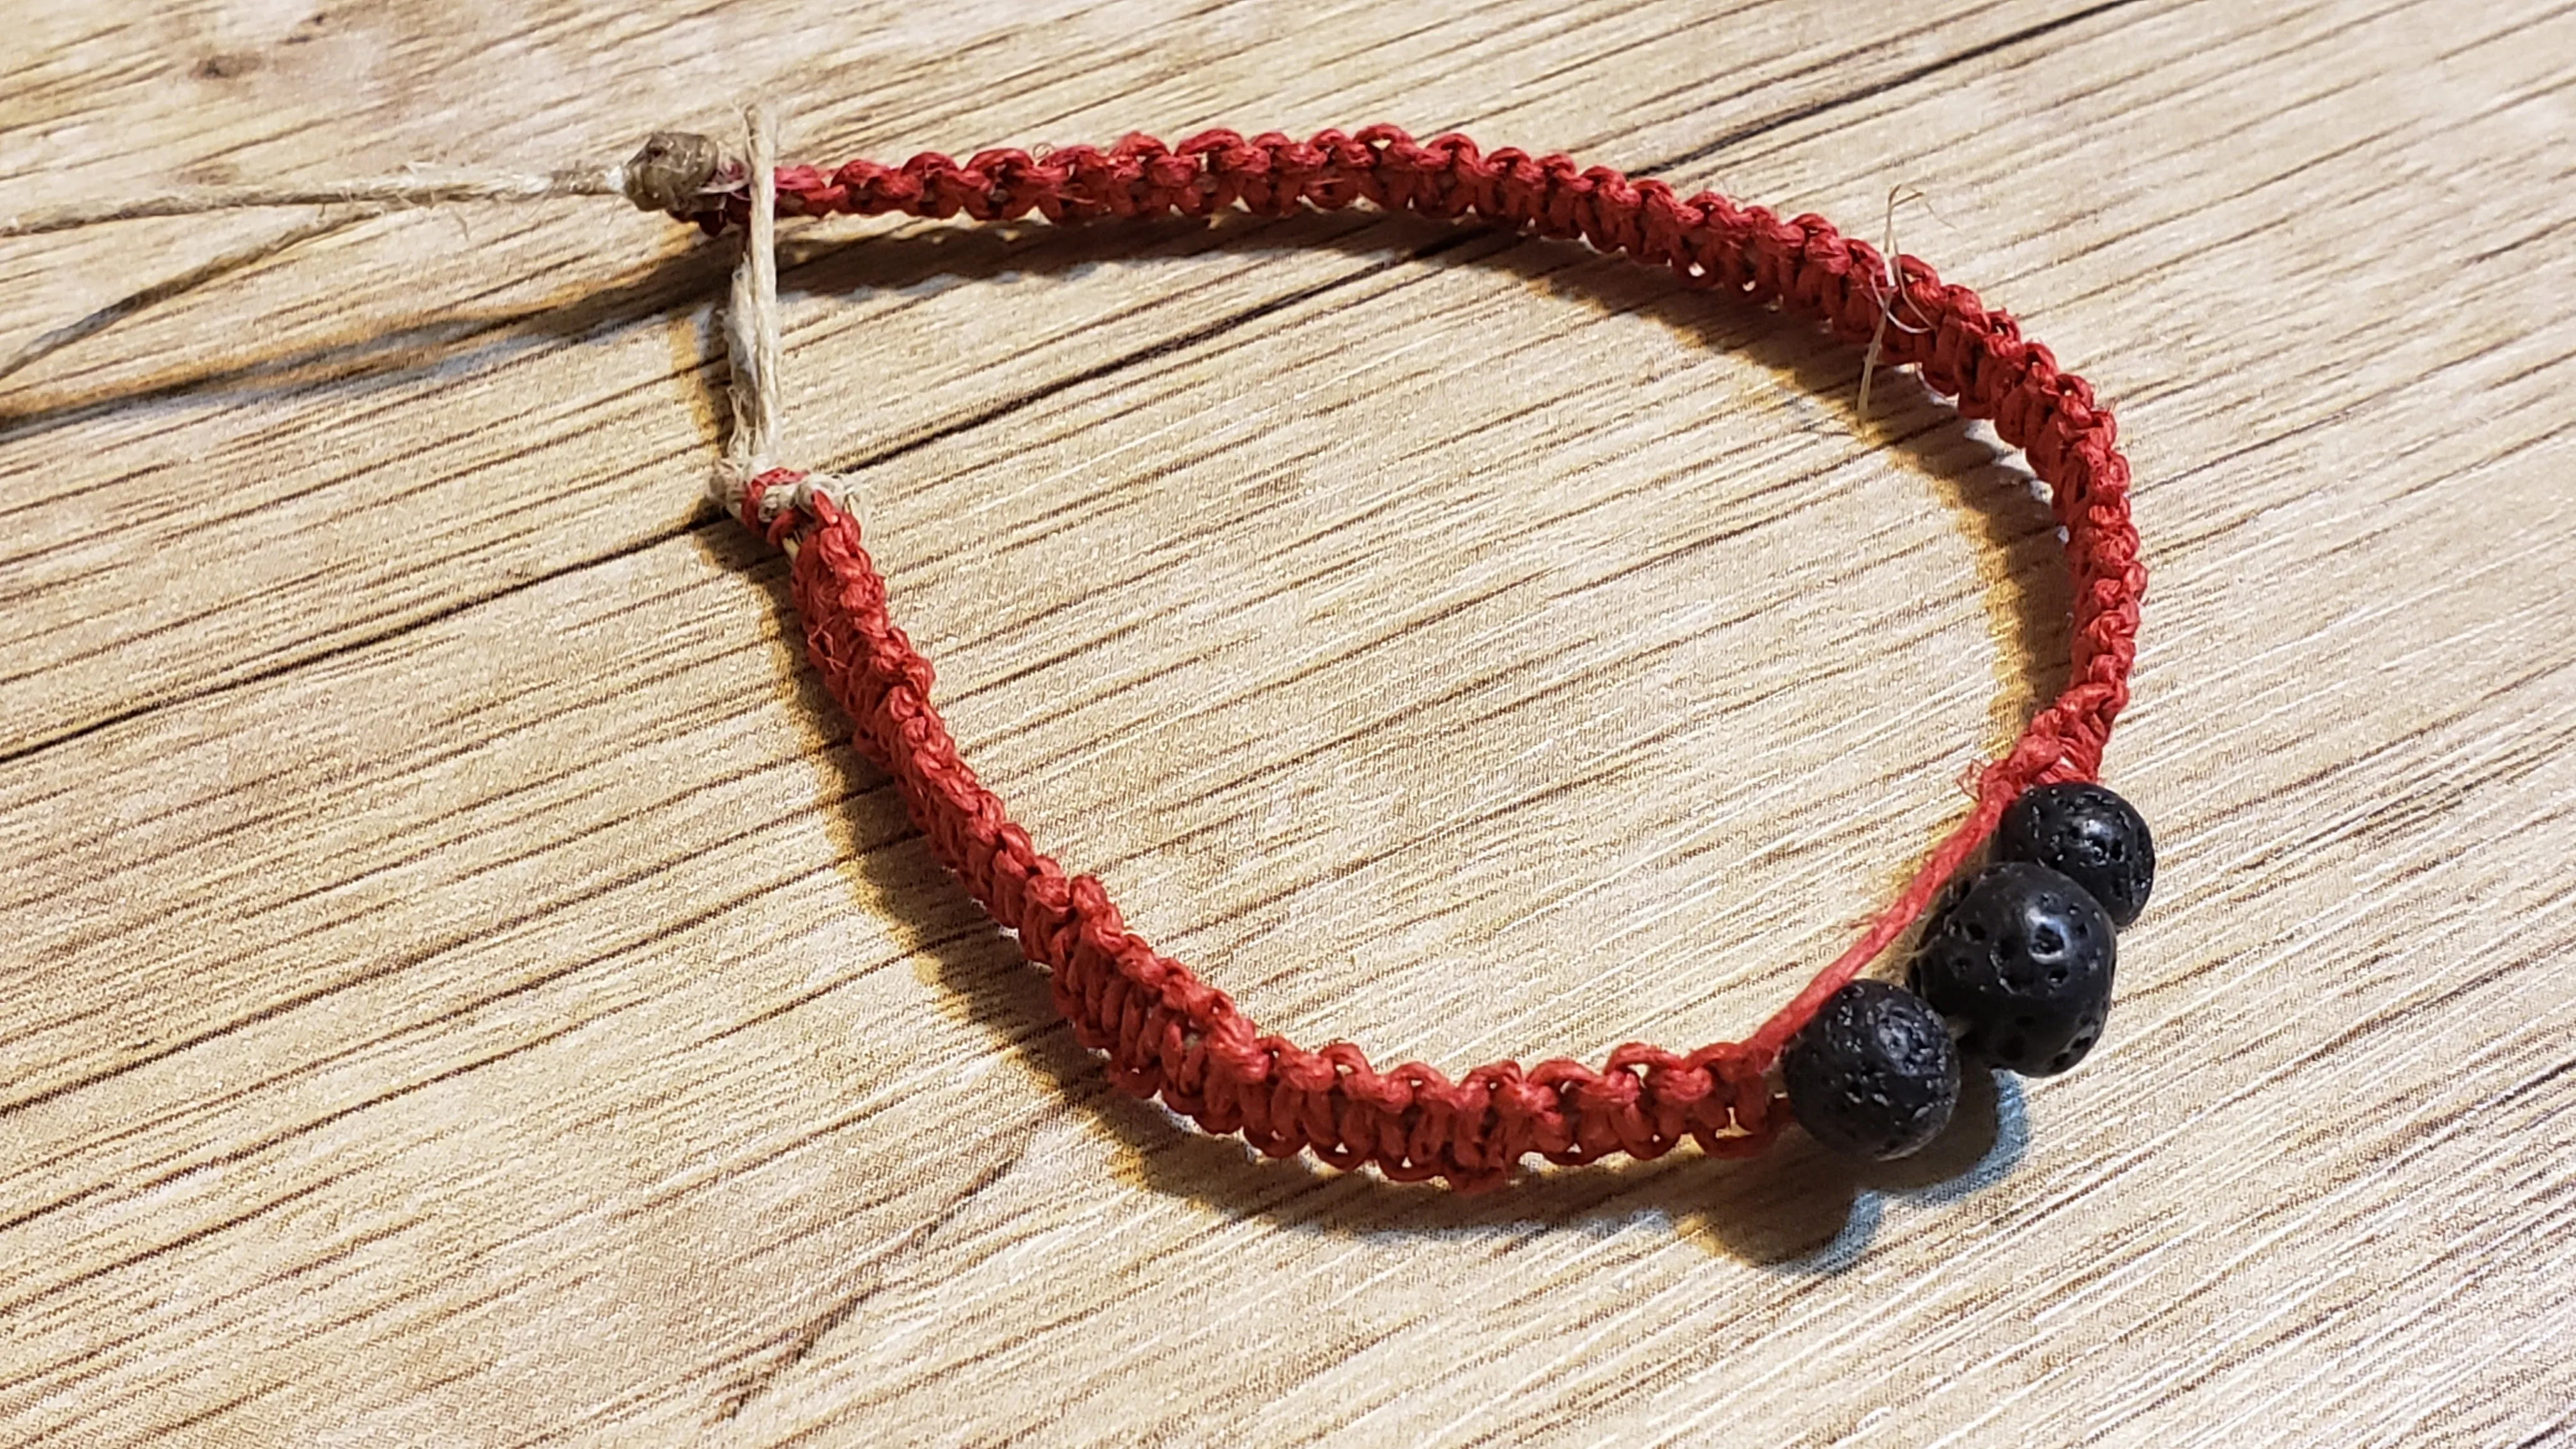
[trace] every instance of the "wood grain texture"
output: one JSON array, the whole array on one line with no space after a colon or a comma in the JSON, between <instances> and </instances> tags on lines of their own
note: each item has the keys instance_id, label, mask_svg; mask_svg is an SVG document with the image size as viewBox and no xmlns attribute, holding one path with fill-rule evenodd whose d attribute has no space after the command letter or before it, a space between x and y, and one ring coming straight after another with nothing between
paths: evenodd
<instances>
[{"instance_id":1,"label":"wood grain texture","mask_svg":"<svg viewBox=\"0 0 2576 1449\"><path fill-rule=\"evenodd\" d=\"M1873 231L1891 185L1924 189L1900 240L2019 316L2120 409L2153 581L2136 690L2107 771L2158 823L2168 874L2125 947L2111 1040L2070 1078L1983 1090L1924 1161L1856 1174L1793 1137L1768 1159L1550 1171L1484 1199L1259 1161L1107 1088L1012 947L939 872L802 667L777 560L697 502L718 429L710 314L728 258L647 217L584 203L363 219L140 312L0 387L0 1434L31 1443L2532 1444L2576 1439L2576 983L2576 630L2569 627L2576 380L2576 11L2536 1L2340 3L1202 5L36 5L0 36L0 210L155 184L618 157L657 125L713 127L754 91L783 100L802 157L1389 121L1599 160ZM1959 808L1958 773L2001 742L2062 666L2064 585L2020 460L1904 379L1855 419L1856 353L1573 247L1345 215L1062 231L839 222L789 232L788 452L856 477L872 545L967 754L1068 865L1101 873L1136 924L1284 1031L1448 1065L1740 1036L1832 951ZM139 222L0 245L0 351L301 219Z\"/></svg>"}]
</instances>

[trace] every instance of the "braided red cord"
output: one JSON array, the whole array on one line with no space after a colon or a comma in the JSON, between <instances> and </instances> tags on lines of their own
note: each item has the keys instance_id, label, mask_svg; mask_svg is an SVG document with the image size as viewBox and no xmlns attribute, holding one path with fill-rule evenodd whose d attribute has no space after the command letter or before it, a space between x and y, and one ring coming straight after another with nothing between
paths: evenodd
<instances>
[{"instance_id":1,"label":"braided red cord","mask_svg":"<svg viewBox=\"0 0 2576 1449\"><path fill-rule=\"evenodd\" d=\"M1690 1137L1713 1155L1746 1155L1767 1145L1787 1116L1765 1073L1821 1004L1904 932L2030 785L2093 778L2127 688L2144 583L2111 412L2011 320L1909 255L1896 259L1901 295L1889 298L1881 254L1808 214L1787 220L1708 192L1683 198L1663 183L1508 149L1485 155L1457 134L1418 144L1391 126L1309 139L1210 131L1174 146L1132 135L1109 150L983 151L964 164L925 154L896 168L855 160L828 174L807 165L777 171L780 215L888 214L1006 220L1036 212L1056 222L1241 208L1268 216L1361 202L1436 218L1476 217L1671 268L1684 284L1782 304L1855 343L1866 340L1893 299L1923 327L1886 330L1884 361L1914 366L1966 416L1988 418L2051 488L2075 588L2072 666L2067 690L2035 716L2007 755L1981 769L1973 807L1855 942L1749 1039L1680 1054L1636 1043L1618 1047L1599 1071L1570 1060L1482 1065L1455 1081L1418 1062L1379 1072L1347 1042L1312 1051L1260 1030L1230 999L1129 931L1096 878L1064 875L964 763L931 700L932 668L894 624L855 519L822 495L764 517L763 494L804 475L773 470L748 489L741 516L775 542L798 539L792 585L815 667L857 725L856 744L888 771L938 857L1051 977L1054 1001L1084 1045L1104 1053L1117 1084L1278 1157L1308 1149L1340 1169L1371 1163L1398 1181L1443 1177L1462 1190L1500 1184L1528 1152L1571 1165L1622 1152L1653 1159ZM748 204L739 196L704 225L740 224Z\"/></svg>"}]
</instances>

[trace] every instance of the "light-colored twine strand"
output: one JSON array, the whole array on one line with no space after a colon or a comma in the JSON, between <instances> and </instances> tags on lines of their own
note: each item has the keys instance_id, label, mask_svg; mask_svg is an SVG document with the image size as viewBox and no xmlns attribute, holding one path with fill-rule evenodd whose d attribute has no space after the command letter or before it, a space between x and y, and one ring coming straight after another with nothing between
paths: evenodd
<instances>
[{"instance_id":1,"label":"light-colored twine strand","mask_svg":"<svg viewBox=\"0 0 2576 1449\"><path fill-rule=\"evenodd\" d=\"M1885 334L1891 324L1906 332L1920 334L1925 328L1896 321L1894 312L1901 301L1905 301L1896 245L1895 216L1900 205L1908 201L1930 203L1920 188L1901 185L1890 188L1886 204L1881 252L1881 305L1865 354L1856 404L1856 423L1864 427L1868 423L1873 381L1883 355Z\"/></svg>"},{"instance_id":2,"label":"light-colored twine strand","mask_svg":"<svg viewBox=\"0 0 2576 1449\"><path fill-rule=\"evenodd\" d=\"M378 206L331 209L290 230L222 254L186 272L148 285L75 321L39 335L0 362L0 378L6 378L49 355L105 329L126 318L232 272L262 261L302 242L345 229L359 221L382 212Z\"/></svg>"},{"instance_id":3,"label":"light-colored twine strand","mask_svg":"<svg viewBox=\"0 0 2576 1449\"><path fill-rule=\"evenodd\" d=\"M33 339L0 362L3 378L136 312L295 244L395 208L471 202L535 202L554 198L623 195L645 210L689 214L718 206L737 191L749 193L745 240L721 331L730 368L731 427L709 491L730 512L739 512L748 481L775 466L782 406L782 348L776 253L777 117L767 105L753 104L744 113L748 153L739 161L721 156L707 137L677 132L656 133L628 163L602 168L570 168L542 174L414 169L395 175L302 185L275 184L182 188L117 201L73 203L0 218L0 237L41 235L120 221L256 208L327 207L329 211L287 232L233 251ZM840 483L829 475L810 475L800 485L764 496L762 512L770 517Z\"/></svg>"},{"instance_id":4,"label":"light-colored twine strand","mask_svg":"<svg viewBox=\"0 0 2576 1449\"><path fill-rule=\"evenodd\" d=\"M776 115L768 106L756 103L746 109L748 206L742 255L735 270L723 331L727 348L732 428L710 481L710 496L729 514L739 514L750 482L775 467L783 412L781 317L778 295L775 209ZM768 519L789 508L806 506L817 492L831 491L837 503L840 479L824 474L808 474L793 488L764 493L759 511ZM792 554L796 542L791 538L784 542Z\"/></svg>"},{"instance_id":5,"label":"light-colored twine strand","mask_svg":"<svg viewBox=\"0 0 2576 1449\"><path fill-rule=\"evenodd\" d=\"M756 103L745 111L750 202L741 257L735 271L723 330L729 355L732 426L717 473L716 497L738 508L743 484L773 466L777 446L781 357L775 242L775 119L768 107Z\"/></svg>"},{"instance_id":6,"label":"light-colored twine strand","mask_svg":"<svg viewBox=\"0 0 2576 1449\"><path fill-rule=\"evenodd\" d=\"M79 202L0 218L0 237L38 235L128 219L186 216L233 209L370 204L389 207L479 201L533 201L553 198L627 194L627 167L571 169L546 174L422 171L309 185L253 185L187 188L109 202Z\"/></svg>"}]
</instances>

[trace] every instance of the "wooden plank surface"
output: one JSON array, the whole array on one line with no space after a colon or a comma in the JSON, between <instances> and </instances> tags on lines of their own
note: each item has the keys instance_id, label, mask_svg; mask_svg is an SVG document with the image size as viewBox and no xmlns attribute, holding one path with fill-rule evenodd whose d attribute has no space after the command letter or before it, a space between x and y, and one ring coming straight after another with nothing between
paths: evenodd
<instances>
[{"instance_id":1,"label":"wooden plank surface","mask_svg":"<svg viewBox=\"0 0 2576 1449\"><path fill-rule=\"evenodd\" d=\"M729 252L602 202L365 218L194 288L0 384L0 1430L22 1443L2534 1444L2576 1437L2576 1032L2576 631L2572 628L2576 13L2532 3L1755 4L676 6L38 5L0 38L0 212L179 183L617 159L655 126L715 127L754 93L784 102L798 157L1390 121L1605 162L1874 231L1891 186L1920 187L1899 240L2016 313L2120 409L2153 583L2136 690L2107 771L2158 823L2167 874L2125 947L2111 1040L2071 1077L1973 1092L1959 1128L1919 1162L1855 1173L1793 1136L1767 1159L1550 1171L1481 1199L1266 1162L1109 1089L1010 945L939 872L803 667L775 558L697 501L719 428L711 317ZM2065 589L2021 460L1903 378L1858 422L1856 352L1567 246L1352 215L1061 231L842 220L788 233L789 450L856 476L874 550L968 755L1067 864L1101 873L1137 925L1283 1031L1451 1065L1741 1035L1830 954L1960 808L1958 773L2002 742L2063 665ZM129 222L0 245L0 351L305 218Z\"/></svg>"}]
</instances>

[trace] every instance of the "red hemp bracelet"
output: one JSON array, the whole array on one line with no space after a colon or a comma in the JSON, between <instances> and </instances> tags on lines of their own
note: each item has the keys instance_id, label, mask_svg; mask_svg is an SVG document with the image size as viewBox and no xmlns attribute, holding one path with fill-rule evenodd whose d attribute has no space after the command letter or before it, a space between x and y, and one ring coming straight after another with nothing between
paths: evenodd
<instances>
[{"instance_id":1,"label":"red hemp bracelet","mask_svg":"<svg viewBox=\"0 0 2576 1449\"><path fill-rule=\"evenodd\" d=\"M2135 917L2153 873L2152 845L2135 811L2092 781L2128 689L2144 581L2112 413L2011 319L1909 255L1890 260L1811 214L1783 220L1765 209L1510 148L1486 153L1455 133L1419 143L1389 125L1298 139L1210 130L1173 146L1133 134L1109 149L987 150L970 158L776 168L776 216L883 215L1057 222L1243 211L1273 217L1356 204L1570 240L1670 270L1680 283L1809 316L1849 343L1882 335L1886 364L1912 365L1967 418L1987 418L2048 486L2074 588L2070 682L1975 779L1975 804L1854 943L1748 1039L1678 1052L1632 1042L1597 1069L1571 1060L1488 1063L1454 1079L1418 1062L1380 1071L1348 1042L1310 1050L1259 1028L1230 998L1129 930L1098 879L1064 873L965 764L931 698L933 668L895 624L855 518L794 470L764 470L742 493L743 522L793 551L792 585L812 660L869 758L887 770L937 857L1050 977L1055 1005L1120 1086L1279 1158L1307 1149L1339 1169L1371 1164L1396 1181L1443 1178L1464 1191L1502 1184L1528 1153L1570 1166L1622 1153L1655 1159L1689 1138L1714 1156L1746 1156L1768 1146L1791 1114L1827 1144L1876 1158L1918 1149L1948 1120L1962 1060L2042 1075L2067 1068L2098 1040L2110 993L2113 929ZM629 165L629 195L715 233L747 222L755 188L702 137L661 135ZM1855 977L1937 903L1907 990ZM1993 836L1996 863L1951 884ZM1919 328L1880 326L1901 305Z\"/></svg>"}]
</instances>

